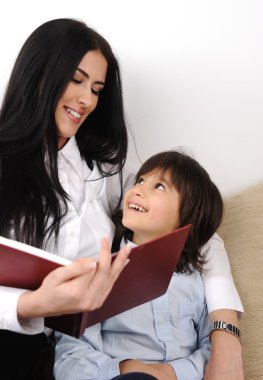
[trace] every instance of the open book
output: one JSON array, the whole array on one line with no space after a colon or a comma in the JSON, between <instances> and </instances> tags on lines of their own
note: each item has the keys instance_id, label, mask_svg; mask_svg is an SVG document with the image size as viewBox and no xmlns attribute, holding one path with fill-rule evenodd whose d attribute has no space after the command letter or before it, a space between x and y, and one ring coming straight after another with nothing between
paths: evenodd
<instances>
[{"instance_id":1,"label":"open book","mask_svg":"<svg viewBox=\"0 0 263 380\"><path fill-rule=\"evenodd\" d=\"M85 328L99 322L159 297L165 293L169 285L172 275L176 268L177 263L186 240L191 226L188 225L159 238L133 248L129 256L130 262L124 269L115 283L110 293L102 306L97 310L73 314L45 318L45 325L66 334L78 337L84 333ZM54 269L60 266L70 264L69 260L19 242L0 237L0 285L33 290L38 288L47 274Z\"/></svg>"}]
</instances>

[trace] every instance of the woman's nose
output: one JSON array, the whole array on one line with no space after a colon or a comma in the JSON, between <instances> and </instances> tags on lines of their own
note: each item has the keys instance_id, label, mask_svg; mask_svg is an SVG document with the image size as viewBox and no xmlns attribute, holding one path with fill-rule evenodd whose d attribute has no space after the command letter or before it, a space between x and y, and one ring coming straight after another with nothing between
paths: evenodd
<instances>
[{"instance_id":1,"label":"woman's nose","mask_svg":"<svg viewBox=\"0 0 263 380\"><path fill-rule=\"evenodd\" d=\"M82 105L83 106L88 107L92 105L92 92L90 91L87 91L80 93L77 99L78 103Z\"/></svg>"}]
</instances>

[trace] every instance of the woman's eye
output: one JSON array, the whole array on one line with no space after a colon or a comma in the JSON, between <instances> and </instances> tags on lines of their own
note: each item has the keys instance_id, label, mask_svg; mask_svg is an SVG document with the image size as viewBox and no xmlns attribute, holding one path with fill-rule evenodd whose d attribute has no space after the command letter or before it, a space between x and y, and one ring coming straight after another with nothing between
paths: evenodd
<instances>
[{"instance_id":1,"label":"woman's eye","mask_svg":"<svg viewBox=\"0 0 263 380\"><path fill-rule=\"evenodd\" d=\"M93 94L97 95L98 96L100 94L104 87L97 87L99 88L95 87L92 87L92 90Z\"/></svg>"},{"instance_id":2,"label":"woman's eye","mask_svg":"<svg viewBox=\"0 0 263 380\"><path fill-rule=\"evenodd\" d=\"M82 81L75 78L72 78L71 81L77 84L80 84Z\"/></svg>"},{"instance_id":3,"label":"woman's eye","mask_svg":"<svg viewBox=\"0 0 263 380\"><path fill-rule=\"evenodd\" d=\"M162 190L165 190L165 186L162 184L161 183L157 183L155 186L155 188Z\"/></svg>"},{"instance_id":4,"label":"woman's eye","mask_svg":"<svg viewBox=\"0 0 263 380\"><path fill-rule=\"evenodd\" d=\"M92 93L97 96L99 95L100 91L95 89L96 88L92 88Z\"/></svg>"},{"instance_id":5,"label":"woman's eye","mask_svg":"<svg viewBox=\"0 0 263 380\"><path fill-rule=\"evenodd\" d=\"M144 183L144 179L143 178L139 178L137 182L139 184L143 184Z\"/></svg>"}]
</instances>

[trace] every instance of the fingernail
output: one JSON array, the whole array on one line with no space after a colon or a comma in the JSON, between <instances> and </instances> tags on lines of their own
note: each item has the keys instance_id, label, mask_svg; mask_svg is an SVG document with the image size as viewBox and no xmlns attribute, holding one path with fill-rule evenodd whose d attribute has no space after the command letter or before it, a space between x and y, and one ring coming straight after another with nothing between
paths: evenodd
<instances>
[{"instance_id":1,"label":"fingernail","mask_svg":"<svg viewBox=\"0 0 263 380\"><path fill-rule=\"evenodd\" d=\"M125 252L127 256L130 254L131 250L132 247L130 243L128 243L125 247Z\"/></svg>"},{"instance_id":2,"label":"fingernail","mask_svg":"<svg viewBox=\"0 0 263 380\"><path fill-rule=\"evenodd\" d=\"M124 264L124 268L130 261L130 259L126 259L125 263Z\"/></svg>"}]
</instances>

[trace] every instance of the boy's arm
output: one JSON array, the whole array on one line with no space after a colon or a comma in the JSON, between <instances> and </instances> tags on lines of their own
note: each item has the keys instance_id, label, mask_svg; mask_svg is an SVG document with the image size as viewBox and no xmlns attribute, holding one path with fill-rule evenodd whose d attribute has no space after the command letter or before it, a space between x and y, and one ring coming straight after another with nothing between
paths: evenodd
<instances>
[{"instance_id":1,"label":"boy's arm","mask_svg":"<svg viewBox=\"0 0 263 380\"><path fill-rule=\"evenodd\" d=\"M102 352L101 324L97 324L85 330L85 334L79 339L74 338L60 333L56 333L57 342L56 349L56 353L54 371L55 378L58 380L87 380L91 379L102 380L109 380L120 374L119 367L119 362L124 359L113 359Z\"/></svg>"},{"instance_id":2,"label":"boy's arm","mask_svg":"<svg viewBox=\"0 0 263 380\"><path fill-rule=\"evenodd\" d=\"M208 316L207 309L208 308L204 307L203 312L198 325L196 329L198 337L197 344L197 348L192 354L187 357L179 359L174 360L168 363L173 367L178 379L197 380L203 380L204 376L205 367L210 357L210 350L211 348L209 336L209 321Z\"/></svg>"},{"instance_id":3,"label":"boy's arm","mask_svg":"<svg viewBox=\"0 0 263 380\"><path fill-rule=\"evenodd\" d=\"M187 357L170 361L166 363L154 364L148 364L135 360L128 360L120 363L120 369L122 374L130 372L141 371L152 375L156 377L160 380L179 380L183 379L192 380L203 380L205 367L209 359L210 355L209 326L209 323L207 309L205 306L198 325L196 329L198 336L197 349L192 354Z\"/></svg>"}]
</instances>

